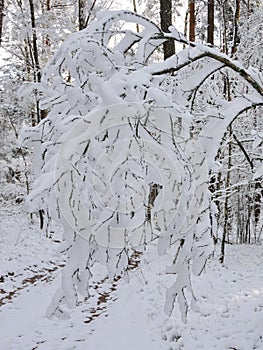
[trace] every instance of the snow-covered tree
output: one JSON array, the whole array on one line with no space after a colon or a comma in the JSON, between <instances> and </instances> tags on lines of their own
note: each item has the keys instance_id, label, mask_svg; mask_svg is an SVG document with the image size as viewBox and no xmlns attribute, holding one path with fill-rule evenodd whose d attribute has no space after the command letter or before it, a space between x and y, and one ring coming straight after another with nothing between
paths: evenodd
<instances>
[{"instance_id":1,"label":"snow-covered tree","mask_svg":"<svg viewBox=\"0 0 263 350\"><path fill-rule=\"evenodd\" d=\"M207 259L212 252L215 208L209 192L209 173L217 168L216 158L220 144L228 127L243 113L263 104L262 74L255 69L247 69L218 50L205 45L191 43L173 27L169 33L165 33L150 20L128 11L102 12L87 28L70 36L61 46L42 72L42 80L38 88L42 96L40 107L50 112L36 127L25 129L21 137L21 143L34 147L36 180L27 201L31 210L44 210L49 218L61 224L64 228L65 250L68 250L69 259L63 271L62 282L47 313L64 317L67 309L77 304L79 294L88 295L89 280L92 274L92 266L97 262L105 264L111 276L126 274L131 256L135 250L142 250L153 242L157 242L157 252L164 255L168 249L173 249L175 258L168 272L174 275L174 283L167 291L165 310L170 315L177 299L184 321L188 310L187 291L194 297L191 285L191 273L198 275L202 272ZM209 79L217 72L224 72L226 68L235 76L247 86L246 92L235 89L230 100L225 100L224 91L215 91L209 84ZM180 42L188 47L163 62L150 63L149 57L166 39ZM121 22L136 23L144 29L138 32L115 25ZM205 83L210 99L198 100L199 92ZM202 104L202 115L197 109Z\"/></svg>"}]
</instances>

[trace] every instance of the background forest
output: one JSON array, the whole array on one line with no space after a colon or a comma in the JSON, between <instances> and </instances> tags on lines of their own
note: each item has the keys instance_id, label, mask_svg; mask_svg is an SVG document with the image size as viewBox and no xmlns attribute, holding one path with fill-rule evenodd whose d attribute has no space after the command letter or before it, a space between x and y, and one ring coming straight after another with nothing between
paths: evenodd
<instances>
[{"instance_id":1,"label":"background forest","mask_svg":"<svg viewBox=\"0 0 263 350\"><path fill-rule=\"evenodd\" d=\"M0 12L1 72L0 78L1 98L1 178L2 186L1 200L3 205L23 203L25 195L29 190L32 179L30 168L31 159L25 150L17 148L16 141L21 126L25 124L33 126L46 116L47 111L39 109L39 93L35 90L31 91L30 82L40 83L42 69L63 41L72 33L86 27L99 11L121 8L121 4L116 1L19 1L1 0ZM262 170L262 129L261 108L258 107L243 114L230 125L223 139L217 156L218 168L211 176L211 189L217 205L217 219L219 226L218 238L234 243L254 243L259 242L262 232ZM260 1L189 1L189 5L186 1L133 1L126 3L127 7L149 18L167 30L170 24L178 26L191 41L211 44L220 47L221 51L237 59L246 67L250 66L262 70L262 5ZM213 85L224 93L226 99L230 102L232 92L238 83L229 72L225 71L213 77ZM202 124L202 100L211 98L201 88L198 93L198 99L195 106L196 124ZM155 59L160 60L181 49L180 44L175 49L172 43L167 42Z\"/></svg>"},{"instance_id":2,"label":"background forest","mask_svg":"<svg viewBox=\"0 0 263 350\"><path fill-rule=\"evenodd\" d=\"M224 277L236 283L236 266L231 259L239 260L249 265L252 250L247 250L245 243L254 248L253 262L262 260L263 200L263 137L262 102L251 93L253 88L262 94L262 73L263 31L262 27L263 9L261 1L221 0L174 0L146 1L136 0L126 1L92 0L67 1L0 0L0 124L1 128L0 149L0 209L1 225L0 247L4 249L9 235L13 237L12 247L18 247L18 260L15 251L4 256L5 263L16 260L13 269L21 263L28 246L27 236L35 231L34 240L42 240L49 260L44 265L43 250L39 256L42 260L29 268L31 272L40 269L37 275L48 283L51 279L44 274L51 274L65 265L69 248L62 249L63 255L56 254L53 250L56 244L61 243L60 230L52 221L47 206L40 206L29 214L24 210L27 196L41 186L41 182L33 184L34 178L41 176L35 166L39 160L30 148L18 142L21 129L48 124L40 130L40 138L44 151L41 155L44 170L51 146L56 146L57 138L49 138L53 131L50 121L56 113L62 116L57 125L63 129L66 111L59 112L60 106L71 105L68 111L69 117L85 106L73 90L63 90L63 86L70 87L79 84L66 60L72 51L72 63L79 48L74 40L82 40L81 34L73 35L86 28L95 29L94 19L107 18L107 11L114 11L125 8L154 22L166 33L174 26L181 34L171 31L176 40L169 40L157 47L149 59L133 66L140 68L160 63L160 67L166 67L164 61L171 62L171 56L179 57L176 62L188 62L181 52L189 47L189 61L191 61L191 48L200 48L198 44L204 44L220 53L223 60L213 66L207 57L185 64L182 69L167 69L167 78L147 81L148 76L137 77L136 98L148 94L147 88L160 84L160 96L156 89L152 94L156 99L171 96L189 110L192 117L191 132L199 138L210 119L209 111L222 111L233 102L232 119L217 148L216 158L209 170L209 188L213 202L210 213L211 232L215 246L215 260L230 268ZM133 81L126 86L127 95L118 93L119 84L113 80L104 63L94 60L80 79L80 88L89 91L89 111L98 105L94 97L97 92L107 101L107 93L99 91L107 79L115 85L109 101L114 101L114 93L129 102ZM95 291L105 286L96 303L89 323L104 312L100 304L112 299L111 292L116 292L118 280L108 281L106 277L91 283ZM183 338L191 330L182 328L176 333L168 325L162 338L172 346L168 349L210 349L188 343ZM71 274L77 285L82 279L74 259L78 255L74 249L69 254L72 268L64 268L61 287L67 291L67 275ZM143 39L142 22L126 25L121 18L114 27L117 32L128 36L132 30L133 36ZM31 280L26 277L15 290L0 289L3 297L0 301L0 306L5 304L21 289L38 280L35 273ZM70 299L59 290L53 299L53 308L49 309L48 315L66 317L60 308L62 299ZM128 274L139 266L143 269L148 263L138 251L128 259ZM257 333L258 324L253 329L253 349L261 349L263 336ZM136 45L124 54L127 66L137 57ZM159 267L156 260L147 273L150 283L155 289L153 276ZM13 282L8 265L0 277L0 283ZM187 302L179 302L180 312L187 315L189 295L185 296L181 293ZM237 100L246 100L247 96L251 98L249 107L237 106ZM202 311L203 317L218 312L208 303L208 311ZM207 264L210 273L221 271L219 267ZM156 188L149 194L153 204L158 194ZM222 130L211 130L211 139L222 134ZM116 57L107 52L105 62L113 62ZM224 345L224 349L247 349L241 346ZM175 262L184 243L183 239L178 244ZM241 318L244 310L236 316L231 316L232 321ZM83 300L75 303L82 306L81 313L85 313ZM228 308L219 311L222 316L228 315ZM240 285L246 277L245 273L238 278ZM75 71L81 75L81 60ZM43 96L49 93L51 97L43 103ZM156 300L156 291L147 298ZM263 311L260 302L254 311ZM192 280L202 289L202 277L199 283ZM171 302L173 310L175 298L172 294ZM88 279L92 277L87 263ZM60 347L66 350L80 347ZM59 94L52 99L53 90ZM223 290L218 281L217 290ZM205 281L206 287L209 291L209 282ZM223 349L220 344L214 349ZM238 336L233 340L238 344ZM245 77L246 83L239 76ZM92 75L93 69L97 76ZM197 319L191 321L197 324Z\"/></svg>"}]
</instances>

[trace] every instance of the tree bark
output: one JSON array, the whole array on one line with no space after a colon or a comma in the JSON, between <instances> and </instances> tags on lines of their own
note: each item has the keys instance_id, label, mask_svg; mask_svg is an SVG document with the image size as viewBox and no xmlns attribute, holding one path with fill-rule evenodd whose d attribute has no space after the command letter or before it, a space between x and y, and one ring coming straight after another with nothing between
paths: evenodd
<instances>
[{"instance_id":1,"label":"tree bark","mask_svg":"<svg viewBox=\"0 0 263 350\"><path fill-rule=\"evenodd\" d=\"M236 53L239 41L238 29L240 14L240 0L235 0L235 7L234 24L233 41L232 49L231 50L231 54L232 56Z\"/></svg>"},{"instance_id":2,"label":"tree bark","mask_svg":"<svg viewBox=\"0 0 263 350\"><path fill-rule=\"evenodd\" d=\"M79 30L84 30L82 29L86 28L86 21L85 14L86 0L78 0L78 8L79 24Z\"/></svg>"},{"instance_id":3,"label":"tree bark","mask_svg":"<svg viewBox=\"0 0 263 350\"><path fill-rule=\"evenodd\" d=\"M50 47L51 45L51 43L49 35L47 33L46 37L46 41L45 39L46 46ZM47 0L46 3L46 11L49 12L51 11L51 7L50 0Z\"/></svg>"},{"instance_id":4,"label":"tree bark","mask_svg":"<svg viewBox=\"0 0 263 350\"><path fill-rule=\"evenodd\" d=\"M3 26L4 10L4 0L0 0L0 45L1 47L2 40Z\"/></svg>"},{"instance_id":5,"label":"tree bark","mask_svg":"<svg viewBox=\"0 0 263 350\"><path fill-rule=\"evenodd\" d=\"M227 34L227 29L226 12L226 2L224 1L221 6L222 6L222 10L223 24L223 52L227 54L228 56L228 51Z\"/></svg>"},{"instance_id":6,"label":"tree bark","mask_svg":"<svg viewBox=\"0 0 263 350\"><path fill-rule=\"evenodd\" d=\"M212 45L214 45L214 0L208 0L207 9L207 43L209 43Z\"/></svg>"},{"instance_id":7,"label":"tree bark","mask_svg":"<svg viewBox=\"0 0 263 350\"><path fill-rule=\"evenodd\" d=\"M193 42L195 41L195 0L189 0L189 40Z\"/></svg>"},{"instance_id":8,"label":"tree bark","mask_svg":"<svg viewBox=\"0 0 263 350\"><path fill-rule=\"evenodd\" d=\"M165 32L169 32L169 28L172 24L172 0L160 0L160 11L161 29ZM168 40L163 44L164 58L165 60L175 54L175 48L174 41L172 40Z\"/></svg>"}]
</instances>

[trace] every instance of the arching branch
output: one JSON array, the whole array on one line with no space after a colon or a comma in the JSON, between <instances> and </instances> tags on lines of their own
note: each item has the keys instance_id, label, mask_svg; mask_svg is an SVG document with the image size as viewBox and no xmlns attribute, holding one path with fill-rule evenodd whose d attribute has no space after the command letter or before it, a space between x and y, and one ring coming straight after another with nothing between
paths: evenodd
<instances>
[{"instance_id":1,"label":"arching branch","mask_svg":"<svg viewBox=\"0 0 263 350\"><path fill-rule=\"evenodd\" d=\"M262 96L263 96L263 88L241 64L233 60L226 55L218 52L214 49L210 49L209 47L199 45L199 46L193 49L189 48L187 57L183 51L181 54L175 55L166 61L166 64L157 64L152 70L152 74L155 75L171 74L176 72L192 63L200 60L204 58L210 58L222 63L225 66L230 68L241 76L248 84ZM187 58L183 59L183 55Z\"/></svg>"}]
</instances>

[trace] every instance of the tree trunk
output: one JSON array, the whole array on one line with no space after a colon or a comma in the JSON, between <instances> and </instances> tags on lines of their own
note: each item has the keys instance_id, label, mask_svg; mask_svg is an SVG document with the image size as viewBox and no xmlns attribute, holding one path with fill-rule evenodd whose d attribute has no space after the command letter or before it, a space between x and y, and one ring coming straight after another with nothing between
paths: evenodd
<instances>
[{"instance_id":1,"label":"tree trunk","mask_svg":"<svg viewBox=\"0 0 263 350\"><path fill-rule=\"evenodd\" d=\"M160 12L161 28L164 32L168 32L169 28L172 24L172 0L160 0ZM168 40L163 44L164 58L165 59L169 58L170 57L175 54L175 48L174 41L172 40Z\"/></svg>"},{"instance_id":2,"label":"tree trunk","mask_svg":"<svg viewBox=\"0 0 263 350\"><path fill-rule=\"evenodd\" d=\"M207 43L209 43L212 45L214 45L214 0L208 0L207 11Z\"/></svg>"},{"instance_id":3,"label":"tree trunk","mask_svg":"<svg viewBox=\"0 0 263 350\"><path fill-rule=\"evenodd\" d=\"M34 2L33 0L29 0L30 10L31 23L32 31L32 52L33 58L32 60L34 68L34 78L35 82L40 83L41 81L41 76L39 60L39 56L37 42L36 28L35 19L35 13ZM46 115L46 111L44 111L40 110L39 105L39 99L36 92L36 102L37 118L37 122L40 122ZM30 42L28 46L31 46Z\"/></svg>"},{"instance_id":4,"label":"tree trunk","mask_svg":"<svg viewBox=\"0 0 263 350\"><path fill-rule=\"evenodd\" d=\"M78 0L78 8L79 24L79 30L83 30L86 26L85 10L86 4L86 0Z\"/></svg>"},{"instance_id":5,"label":"tree trunk","mask_svg":"<svg viewBox=\"0 0 263 350\"><path fill-rule=\"evenodd\" d=\"M0 45L1 47L2 40L3 26L4 10L4 0L0 0Z\"/></svg>"},{"instance_id":6,"label":"tree trunk","mask_svg":"<svg viewBox=\"0 0 263 350\"><path fill-rule=\"evenodd\" d=\"M224 262L225 252L225 244L227 240L229 243L229 234L228 230L229 226L229 209L228 205L229 201L229 196L227 192L226 195L224 206L224 220L223 233L221 245L221 249L220 262L222 263ZM226 183L225 187L227 191L228 187L229 189L230 183L231 166L232 160L232 139L231 141L232 135L232 128L230 125L229 132L229 138L230 136L228 151L228 162L226 179Z\"/></svg>"},{"instance_id":7,"label":"tree trunk","mask_svg":"<svg viewBox=\"0 0 263 350\"><path fill-rule=\"evenodd\" d=\"M136 0L133 0L133 11L137 14L138 13L137 8ZM136 30L138 34L139 32L139 25L140 24L136 23Z\"/></svg>"},{"instance_id":8,"label":"tree trunk","mask_svg":"<svg viewBox=\"0 0 263 350\"><path fill-rule=\"evenodd\" d=\"M51 43L49 35L47 34L46 36L45 43L47 47L50 47L51 45ZM51 11L51 7L50 0L47 0L46 3L46 11L49 12Z\"/></svg>"},{"instance_id":9,"label":"tree trunk","mask_svg":"<svg viewBox=\"0 0 263 350\"><path fill-rule=\"evenodd\" d=\"M35 22L35 15L34 4L33 0L29 0L30 10L31 19L32 35L33 54L34 59L34 63L37 81L39 83L41 80L41 75L40 70L39 59L37 43L36 27Z\"/></svg>"},{"instance_id":10,"label":"tree trunk","mask_svg":"<svg viewBox=\"0 0 263 350\"><path fill-rule=\"evenodd\" d=\"M193 42L195 41L195 0L189 0L189 40Z\"/></svg>"},{"instance_id":11,"label":"tree trunk","mask_svg":"<svg viewBox=\"0 0 263 350\"><path fill-rule=\"evenodd\" d=\"M97 0L93 0L93 1L88 11L87 17L85 23L85 28L87 27L90 21L92 12L96 4Z\"/></svg>"},{"instance_id":12,"label":"tree trunk","mask_svg":"<svg viewBox=\"0 0 263 350\"><path fill-rule=\"evenodd\" d=\"M263 190L259 179L256 179L256 181L254 187L254 219L255 225L254 229L255 233L255 243L258 239L257 234L258 223L260 222L260 219L262 204Z\"/></svg>"},{"instance_id":13,"label":"tree trunk","mask_svg":"<svg viewBox=\"0 0 263 350\"><path fill-rule=\"evenodd\" d=\"M223 24L223 52L227 54L228 54L228 50L227 35L227 29L226 12L226 2L224 1L221 6L222 6L222 10Z\"/></svg>"},{"instance_id":14,"label":"tree trunk","mask_svg":"<svg viewBox=\"0 0 263 350\"><path fill-rule=\"evenodd\" d=\"M250 0L248 0L247 3L247 19L249 19L250 15Z\"/></svg>"},{"instance_id":15,"label":"tree trunk","mask_svg":"<svg viewBox=\"0 0 263 350\"><path fill-rule=\"evenodd\" d=\"M188 29L188 23L189 11L189 7L188 7L185 14L184 23L184 36L187 37ZM183 45L183 49L185 49L186 45L184 43Z\"/></svg>"},{"instance_id":16,"label":"tree trunk","mask_svg":"<svg viewBox=\"0 0 263 350\"><path fill-rule=\"evenodd\" d=\"M232 57L235 53L236 53L238 45L240 38L239 39L238 29L240 14L240 0L235 0L235 7L234 24L233 41L231 52Z\"/></svg>"}]
</instances>

